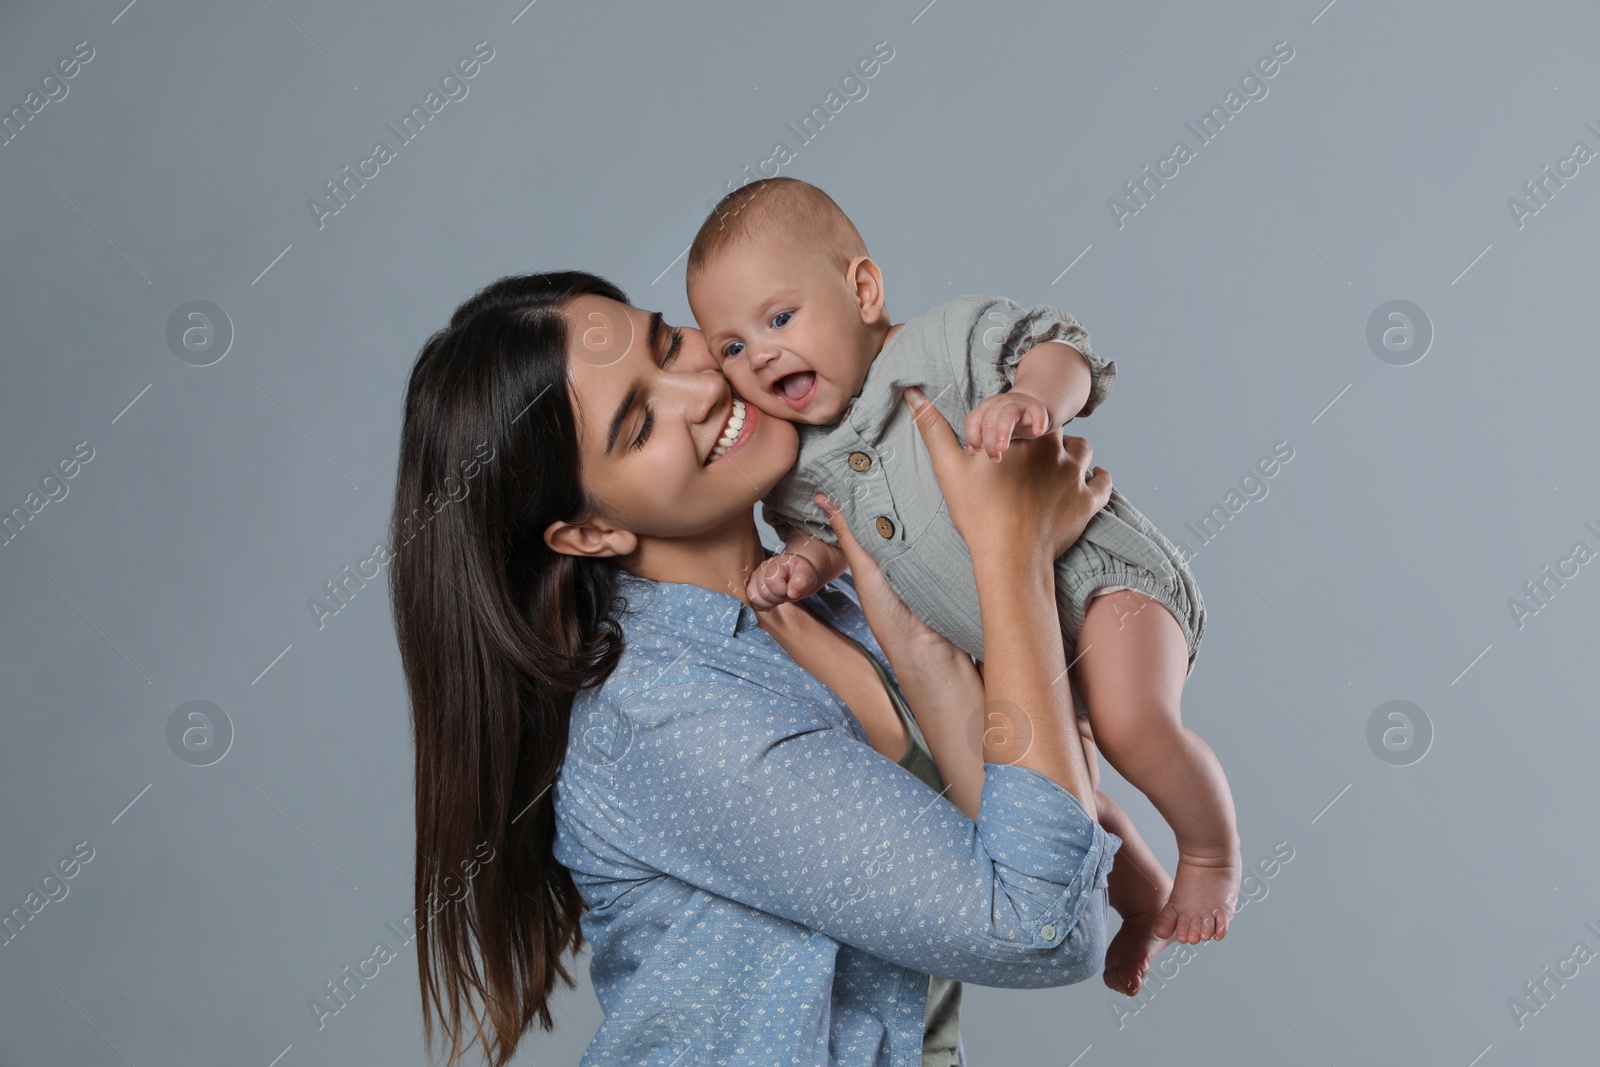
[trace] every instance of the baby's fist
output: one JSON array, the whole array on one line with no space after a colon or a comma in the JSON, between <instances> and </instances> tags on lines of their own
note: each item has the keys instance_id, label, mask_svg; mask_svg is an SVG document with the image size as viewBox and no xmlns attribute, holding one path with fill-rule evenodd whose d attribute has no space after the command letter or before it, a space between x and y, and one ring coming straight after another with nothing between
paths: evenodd
<instances>
[{"instance_id":1,"label":"baby's fist","mask_svg":"<svg viewBox=\"0 0 1600 1067\"><path fill-rule=\"evenodd\" d=\"M750 576L747 586L747 592L752 609L763 611L768 610L780 604L804 599L815 593L820 585L819 576L811 561L800 555L786 552L767 558Z\"/></svg>"},{"instance_id":2,"label":"baby's fist","mask_svg":"<svg viewBox=\"0 0 1600 1067\"><path fill-rule=\"evenodd\" d=\"M986 398L966 416L964 427L968 453L985 452L996 462L1013 439L1028 439L1040 437L1050 428L1050 412L1042 400L1014 389Z\"/></svg>"}]
</instances>

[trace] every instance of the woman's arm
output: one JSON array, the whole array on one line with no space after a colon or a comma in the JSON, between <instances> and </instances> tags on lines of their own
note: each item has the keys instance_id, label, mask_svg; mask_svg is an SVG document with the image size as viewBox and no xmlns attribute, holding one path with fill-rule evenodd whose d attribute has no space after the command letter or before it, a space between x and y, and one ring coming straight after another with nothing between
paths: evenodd
<instances>
[{"instance_id":1,"label":"woman's arm","mask_svg":"<svg viewBox=\"0 0 1600 1067\"><path fill-rule=\"evenodd\" d=\"M1066 670L1055 611L1053 559L1071 543L1109 498L1112 479L1103 471L1087 484L1092 449L1082 439L1053 436L1017 455L1003 471L991 473L962 454L947 423L916 391L907 394L941 486L956 492L946 503L970 544L993 679L988 686L968 656L910 612L889 585L876 561L859 546L837 506L822 493L815 498L832 526L841 553L850 566L863 611L920 726L952 802L971 819L977 817L986 763L1016 763L1039 771L1069 790L1094 815L1094 794L1064 679Z\"/></svg>"},{"instance_id":2,"label":"woman's arm","mask_svg":"<svg viewBox=\"0 0 1600 1067\"><path fill-rule=\"evenodd\" d=\"M973 660L955 644L917 618L890 587L878 563L856 541L836 504L820 492L815 499L833 525L864 615L895 676L896 682L912 711L945 786L943 795L970 819L977 820L985 776L981 731L1007 731L1010 725L1000 713L985 708L983 680Z\"/></svg>"},{"instance_id":3,"label":"woman's arm","mask_svg":"<svg viewBox=\"0 0 1600 1067\"><path fill-rule=\"evenodd\" d=\"M1007 763L1034 770L1066 789L1094 816L1095 799L1072 708L1054 595L1054 560L1072 544L1111 495L1110 473L1089 466L1093 451L1086 441L1054 434L1016 444L1000 464L963 451L948 423L917 388L905 391L954 524L967 542L973 559L987 656L981 682L985 722L982 736L984 763ZM903 688L931 691L929 656L903 656L894 668ZM1006 729L990 728L997 715Z\"/></svg>"},{"instance_id":4,"label":"woman's arm","mask_svg":"<svg viewBox=\"0 0 1600 1067\"><path fill-rule=\"evenodd\" d=\"M662 641L659 656L630 634L639 676L620 679L615 698L596 693L588 712L603 710L607 724L628 723L623 751L603 768L571 759L559 780L566 831L639 866L641 879L662 873L757 910L784 918L913 970L998 987L1037 988L1072 984L1100 973L1107 939L1106 881L1117 844L1070 795L1034 771L1015 766L989 766L976 822L932 794L918 779L855 738L775 674L746 679L736 655L696 664L677 637Z\"/></svg>"}]
</instances>

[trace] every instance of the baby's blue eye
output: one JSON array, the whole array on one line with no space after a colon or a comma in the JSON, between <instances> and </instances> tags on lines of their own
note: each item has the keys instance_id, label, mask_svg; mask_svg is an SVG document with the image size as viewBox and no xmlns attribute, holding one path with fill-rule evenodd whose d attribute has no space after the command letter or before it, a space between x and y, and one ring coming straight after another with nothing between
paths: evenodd
<instances>
[{"instance_id":1,"label":"baby's blue eye","mask_svg":"<svg viewBox=\"0 0 1600 1067\"><path fill-rule=\"evenodd\" d=\"M785 325L793 318L793 312L782 312L772 317L769 324L774 328L780 328Z\"/></svg>"},{"instance_id":2,"label":"baby's blue eye","mask_svg":"<svg viewBox=\"0 0 1600 1067\"><path fill-rule=\"evenodd\" d=\"M744 348L744 342L730 342L724 349L724 356L730 358L738 355Z\"/></svg>"}]
</instances>

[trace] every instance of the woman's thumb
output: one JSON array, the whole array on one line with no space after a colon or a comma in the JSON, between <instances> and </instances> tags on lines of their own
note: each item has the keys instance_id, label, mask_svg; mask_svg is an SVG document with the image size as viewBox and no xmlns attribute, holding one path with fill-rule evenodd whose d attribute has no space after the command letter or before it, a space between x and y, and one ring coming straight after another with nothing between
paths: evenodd
<instances>
[{"instance_id":1,"label":"woman's thumb","mask_svg":"<svg viewBox=\"0 0 1600 1067\"><path fill-rule=\"evenodd\" d=\"M937 409L920 388L913 386L904 390L903 397L912 410L914 418L937 471L951 450L960 448L953 429L942 413Z\"/></svg>"},{"instance_id":2,"label":"woman's thumb","mask_svg":"<svg viewBox=\"0 0 1600 1067\"><path fill-rule=\"evenodd\" d=\"M825 493L817 492L814 496L814 502L824 511L848 562L854 564L860 551L859 546L850 530L840 507Z\"/></svg>"}]
</instances>

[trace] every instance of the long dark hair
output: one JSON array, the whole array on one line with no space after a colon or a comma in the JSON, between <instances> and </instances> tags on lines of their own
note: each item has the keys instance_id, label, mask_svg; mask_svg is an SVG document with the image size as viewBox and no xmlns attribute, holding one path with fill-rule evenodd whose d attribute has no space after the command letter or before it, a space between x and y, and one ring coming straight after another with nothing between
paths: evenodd
<instances>
[{"instance_id":1,"label":"long dark hair","mask_svg":"<svg viewBox=\"0 0 1600 1067\"><path fill-rule=\"evenodd\" d=\"M584 272L503 277L464 302L422 348L408 381L392 524L391 600L411 709L415 756L417 950L426 1045L432 1051L436 1021L449 1037L449 1065L462 1058L466 1016L493 1067L505 1065L533 1018L547 1031L554 1026L548 1002L557 978L575 986L562 957L580 948L583 904L569 872L553 859L554 807L550 792L564 754L574 693L604 681L623 652L622 630L610 617L617 567L609 561L554 553L542 539L553 520L579 521L593 513L580 483L578 436L567 384L565 306L578 295L594 294L628 302L616 285Z\"/></svg>"}]
</instances>

